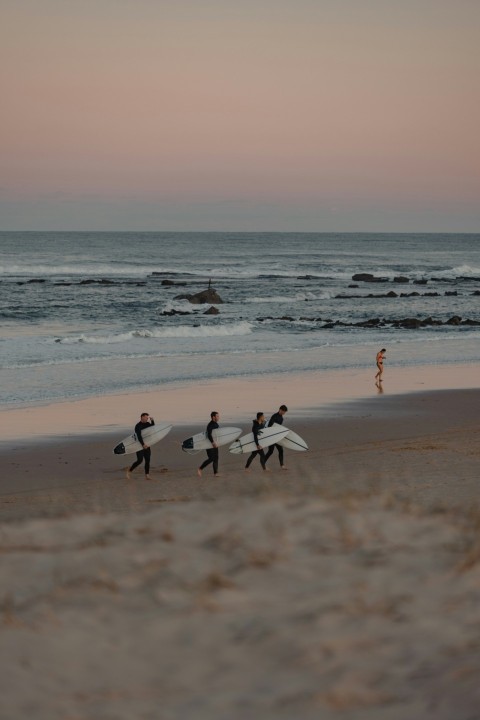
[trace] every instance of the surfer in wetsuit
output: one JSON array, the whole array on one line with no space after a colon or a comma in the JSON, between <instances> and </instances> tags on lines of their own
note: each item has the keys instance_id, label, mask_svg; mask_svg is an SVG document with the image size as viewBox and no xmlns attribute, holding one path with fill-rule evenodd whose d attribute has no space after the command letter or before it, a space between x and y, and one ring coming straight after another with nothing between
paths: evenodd
<instances>
[{"instance_id":1,"label":"surfer in wetsuit","mask_svg":"<svg viewBox=\"0 0 480 720\"><path fill-rule=\"evenodd\" d=\"M151 479L149 475L151 455L151 449L144 441L142 435L142 431L149 427L155 425L154 419L147 413L141 413L140 420L135 426L134 432L143 449L136 452L137 459L127 470L126 475L127 479L131 478L131 472L145 460L145 479L149 480Z\"/></svg>"},{"instance_id":2,"label":"surfer in wetsuit","mask_svg":"<svg viewBox=\"0 0 480 720\"><path fill-rule=\"evenodd\" d=\"M266 463L273 453L276 447L278 454L280 466L283 471L287 469L284 463L284 449L281 445L277 443L272 445L269 447L265 456L265 461ZM268 427L272 427L275 423L279 425L283 425L283 417L288 410L287 405L281 405L277 413L273 414L268 423Z\"/></svg>"},{"instance_id":3,"label":"surfer in wetsuit","mask_svg":"<svg viewBox=\"0 0 480 720\"><path fill-rule=\"evenodd\" d=\"M213 430L220 428L218 422L220 416L217 411L211 411L211 419L206 428L206 434L208 439L212 444L212 448L207 449L207 458L197 470L198 477L202 477L202 470L210 464L213 463L213 468L214 476L219 476L218 469L219 453L217 444L215 442L212 434Z\"/></svg>"},{"instance_id":4,"label":"surfer in wetsuit","mask_svg":"<svg viewBox=\"0 0 480 720\"><path fill-rule=\"evenodd\" d=\"M251 453L245 466L245 471L249 472L250 465L255 457L259 455L261 464L264 471L269 471L266 467L266 460L264 451L259 444L259 431L265 428L266 423L264 413L262 412L258 412L254 421L253 419L252 431L257 449Z\"/></svg>"},{"instance_id":5,"label":"surfer in wetsuit","mask_svg":"<svg viewBox=\"0 0 480 720\"><path fill-rule=\"evenodd\" d=\"M379 379L378 380L378 382L382 382L383 367L383 363L386 351L386 349L382 349L377 353L376 358L376 363L378 370L375 376L375 380Z\"/></svg>"}]
</instances>

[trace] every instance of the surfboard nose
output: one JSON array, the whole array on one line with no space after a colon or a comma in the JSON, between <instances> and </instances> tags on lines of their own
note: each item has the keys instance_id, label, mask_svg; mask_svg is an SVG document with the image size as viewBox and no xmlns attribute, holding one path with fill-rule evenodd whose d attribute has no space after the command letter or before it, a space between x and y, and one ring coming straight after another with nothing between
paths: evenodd
<instances>
[{"instance_id":1,"label":"surfboard nose","mask_svg":"<svg viewBox=\"0 0 480 720\"><path fill-rule=\"evenodd\" d=\"M182 450L189 450L193 449L193 445L194 445L193 441L193 437L186 439L182 444Z\"/></svg>"},{"instance_id":2,"label":"surfboard nose","mask_svg":"<svg viewBox=\"0 0 480 720\"><path fill-rule=\"evenodd\" d=\"M113 449L113 453L121 455L121 454L125 454L125 446L123 442L121 443L120 443Z\"/></svg>"}]
</instances>

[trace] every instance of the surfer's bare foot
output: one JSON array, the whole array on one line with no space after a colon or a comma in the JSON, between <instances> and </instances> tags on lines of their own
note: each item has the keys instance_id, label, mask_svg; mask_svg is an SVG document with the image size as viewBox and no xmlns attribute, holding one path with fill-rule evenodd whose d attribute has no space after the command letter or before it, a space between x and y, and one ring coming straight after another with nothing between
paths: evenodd
<instances>
[{"instance_id":1,"label":"surfer's bare foot","mask_svg":"<svg viewBox=\"0 0 480 720\"><path fill-rule=\"evenodd\" d=\"M288 470L288 468L284 465L282 465L281 468L281 470Z\"/></svg>"},{"instance_id":2,"label":"surfer's bare foot","mask_svg":"<svg viewBox=\"0 0 480 720\"><path fill-rule=\"evenodd\" d=\"M131 479L131 475L129 469L127 469L126 472L126 479L129 480Z\"/></svg>"},{"instance_id":3,"label":"surfer's bare foot","mask_svg":"<svg viewBox=\"0 0 480 720\"><path fill-rule=\"evenodd\" d=\"M200 468L198 468L197 471L197 475L200 479L202 476L202 472Z\"/></svg>"},{"instance_id":4,"label":"surfer's bare foot","mask_svg":"<svg viewBox=\"0 0 480 720\"><path fill-rule=\"evenodd\" d=\"M216 473L215 472L214 477L220 477L221 475L221 473Z\"/></svg>"},{"instance_id":5,"label":"surfer's bare foot","mask_svg":"<svg viewBox=\"0 0 480 720\"><path fill-rule=\"evenodd\" d=\"M271 472L269 468L265 467L263 469L264 472Z\"/></svg>"},{"instance_id":6,"label":"surfer's bare foot","mask_svg":"<svg viewBox=\"0 0 480 720\"><path fill-rule=\"evenodd\" d=\"M145 477L146 480L152 480L152 477L150 475L146 474Z\"/></svg>"},{"instance_id":7,"label":"surfer's bare foot","mask_svg":"<svg viewBox=\"0 0 480 720\"><path fill-rule=\"evenodd\" d=\"M244 468L245 472L250 473L250 471L251 473L250 468L245 468L245 470Z\"/></svg>"}]
</instances>

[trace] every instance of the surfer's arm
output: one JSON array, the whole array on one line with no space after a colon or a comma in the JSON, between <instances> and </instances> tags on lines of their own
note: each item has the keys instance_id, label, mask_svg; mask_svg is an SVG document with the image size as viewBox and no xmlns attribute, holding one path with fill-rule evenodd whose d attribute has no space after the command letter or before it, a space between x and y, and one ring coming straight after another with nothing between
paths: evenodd
<instances>
[{"instance_id":1,"label":"surfer's arm","mask_svg":"<svg viewBox=\"0 0 480 720\"><path fill-rule=\"evenodd\" d=\"M148 447L145 442L142 436L142 429L140 425L135 426L135 431L137 438L138 442L141 444L144 449Z\"/></svg>"},{"instance_id":2,"label":"surfer's arm","mask_svg":"<svg viewBox=\"0 0 480 720\"><path fill-rule=\"evenodd\" d=\"M259 447L259 440L258 436L260 428L261 427L257 424L254 424L252 428L252 430L254 438L255 445L257 446L257 450Z\"/></svg>"},{"instance_id":3,"label":"surfer's arm","mask_svg":"<svg viewBox=\"0 0 480 720\"><path fill-rule=\"evenodd\" d=\"M218 426L217 424L209 423L207 427L207 431L206 432L208 440L209 440L214 448L217 447L212 434L213 429L217 428Z\"/></svg>"},{"instance_id":4,"label":"surfer's arm","mask_svg":"<svg viewBox=\"0 0 480 720\"><path fill-rule=\"evenodd\" d=\"M143 448L146 449L150 447L142 438L141 441ZM154 418L150 417L150 421L149 425L152 426L156 425L155 424Z\"/></svg>"}]
</instances>

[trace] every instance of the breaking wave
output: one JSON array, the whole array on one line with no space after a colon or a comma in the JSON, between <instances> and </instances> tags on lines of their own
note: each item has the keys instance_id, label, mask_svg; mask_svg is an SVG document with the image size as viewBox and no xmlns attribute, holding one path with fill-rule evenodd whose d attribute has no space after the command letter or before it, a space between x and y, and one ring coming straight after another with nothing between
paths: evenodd
<instances>
[{"instance_id":1,"label":"breaking wave","mask_svg":"<svg viewBox=\"0 0 480 720\"><path fill-rule=\"evenodd\" d=\"M122 333L103 335L90 335L82 334L58 339L54 341L62 344L72 344L83 343L108 345L129 342L138 339L189 338L198 338L221 337L249 335L252 331L251 323L244 321L227 325L200 325L196 326L188 325L150 329L140 329Z\"/></svg>"}]
</instances>

